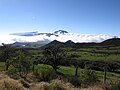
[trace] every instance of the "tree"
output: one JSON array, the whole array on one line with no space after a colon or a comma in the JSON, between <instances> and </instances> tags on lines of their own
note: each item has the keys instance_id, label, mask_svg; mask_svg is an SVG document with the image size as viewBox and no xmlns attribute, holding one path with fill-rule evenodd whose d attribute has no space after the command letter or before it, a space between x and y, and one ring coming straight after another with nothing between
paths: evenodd
<instances>
[{"instance_id":1,"label":"tree","mask_svg":"<svg viewBox=\"0 0 120 90\"><path fill-rule=\"evenodd\" d=\"M80 56L75 53L74 53L70 55L70 62L75 68L75 76L78 76L78 68L80 67L81 63L81 61L77 58Z\"/></svg>"},{"instance_id":2,"label":"tree","mask_svg":"<svg viewBox=\"0 0 120 90\"><path fill-rule=\"evenodd\" d=\"M95 84L98 80L98 78L95 72L96 71L91 70L89 66L87 65L86 64L84 71L83 72L84 76L82 78L84 83L87 84Z\"/></svg>"},{"instance_id":3,"label":"tree","mask_svg":"<svg viewBox=\"0 0 120 90\"><path fill-rule=\"evenodd\" d=\"M106 83L107 77L107 73L108 67L107 58L109 54L107 54L103 57L105 58L103 66L104 72L104 76L103 81L105 85Z\"/></svg>"},{"instance_id":4,"label":"tree","mask_svg":"<svg viewBox=\"0 0 120 90\"><path fill-rule=\"evenodd\" d=\"M16 52L16 56L11 58L11 60L9 60L10 65L12 65L16 70L16 75L17 73L20 77L24 77L30 72L32 64L32 63L29 57L27 56L25 56L25 54L19 50L19 51Z\"/></svg>"},{"instance_id":5,"label":"tree","mask_svg":"<svg viewBox=\"0 0 120 90\"><path fill-rule=\"evenodd\" d=\"M32 59L32 70L34 73L35 65L39 64L39 56L35 57L37 56L33 56L31 57Z\"/></svg>"},{"instance_id":6,"label":"tree","mask_svg":"<svg viewBox=\"0 0 120 90\"><path fill-rule=\"evenodd\" d=\"M1 46L1 52L2 50L0 58L4 63L5 61L6 69L7 71L9 67L9 60L13 55L14 57L15 48L14 48L10 45L9 44L7 45L8 44L3 44L3 46Z\"/></svg>"},{"instance_id":7,"label":"tree","mask_svg":"<svg viewBox=\"0 0 120 90\"><path fill-rule=\"evenodd\" d=\"M66 57L66 53L65 49L59 48L61 47L54 46L50 46L46 48L45 49L43 52L43 56L44 54L43 58L44 56L43 63L45 63L51 65L55 71L57 70L58 66L65 63Z\"/></svg>"}]
</instances>

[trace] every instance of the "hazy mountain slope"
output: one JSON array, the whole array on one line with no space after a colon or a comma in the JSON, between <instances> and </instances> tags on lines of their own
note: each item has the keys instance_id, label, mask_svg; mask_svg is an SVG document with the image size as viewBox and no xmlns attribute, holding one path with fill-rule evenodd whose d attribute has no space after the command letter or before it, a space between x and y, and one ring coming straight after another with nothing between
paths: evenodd
<instances>
[{"instance_id":1,"label":"hazy mountain slope","mask_svg":"<svg viewBox=\"0 0 120 90\"><path fill-rule=\"evenodd\" d=\"M108 39L102 42L101 41L101 45L116 45L114 46L118 45L116 46L120 45L120 38L111 38L113 39Z\"/></svg>"},{"instance_id":2,"label":"hazy mountain slope","mask_svg":"<svg viewBox=\"0 0 120 90\"><path fill-rule=\"evenodd\" d=\"M49 46L57 46L66 47L79 48L85 47L98 46L102 46L100 45L105 46L119 46L120 44L120 38L111 38L113 39L108 39L100 43L89 42L87 43L74 43L73 41L69 40L66 42L60 42L56 40L53 41L49 43L42 47L40 48L45 48Z\"/></svg>"}]
</instances>

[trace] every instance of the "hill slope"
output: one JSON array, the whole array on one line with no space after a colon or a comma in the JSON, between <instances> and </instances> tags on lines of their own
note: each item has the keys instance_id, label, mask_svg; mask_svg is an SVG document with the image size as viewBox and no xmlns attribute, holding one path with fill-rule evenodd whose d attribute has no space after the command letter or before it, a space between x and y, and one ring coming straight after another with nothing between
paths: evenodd
<instances>
[{"instance_id":1,"label":"hill slope","mask_svg":"<svg viewBox=\"0 0 120 90\"><path fill-rule=\"evenodd\" d=\"M119 46L120 44L120 38L111 38L113 39L109 39L104 41L100 43L93 43L95 42L87 43L74 43L73 41L69 40L68 41L64 43L65 42L62 42L55 40L49 43L42 47L43 48L50 46L57 46L66 47L79 48L85 47L96 46Z\"/></svg>"}]
</instances>

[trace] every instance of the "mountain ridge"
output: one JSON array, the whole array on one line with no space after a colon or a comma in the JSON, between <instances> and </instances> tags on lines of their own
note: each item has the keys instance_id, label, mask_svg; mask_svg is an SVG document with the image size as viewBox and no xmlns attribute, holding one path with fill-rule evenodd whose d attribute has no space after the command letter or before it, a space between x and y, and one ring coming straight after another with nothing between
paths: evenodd
<instances>
[{"instance_id":1,"label":"mountain ridge","mask_svg":"<svg viewBox=\"0 0 120 90\"><path fill-rule=\"evenodd\" d=\"M41 49L43 49L50 46L56 46L65 47L78 48L85 47L98 46L105 46L103 47L110 46L120 46L120 38L111 38L113 39L108 39L100 43L93 43L95 42L87 43L74 43L73 41L69 40L66 42L60 42L56 40L53 41L41 47Z\"/></svg>"}]
</instances>

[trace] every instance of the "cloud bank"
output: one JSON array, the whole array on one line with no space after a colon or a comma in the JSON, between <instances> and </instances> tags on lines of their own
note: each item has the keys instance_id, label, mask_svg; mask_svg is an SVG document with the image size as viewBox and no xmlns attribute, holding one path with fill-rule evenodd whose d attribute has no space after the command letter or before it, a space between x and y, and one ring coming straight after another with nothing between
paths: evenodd
<instances>
[{"instance_id":1,"label":"cloud bank","mask_svg":"<svg viewBox=\"0 0 120 90\"><path fill-rule=\"evenodd\" d=\"M102 34L98 35L84 34L68 33L67 32L65 33L57 32L59 33L45 33L33 32L29 32L27 33L20 33L8 34L4 34L0 35L0 44L4 43L6 44L10 44L16 42L35 42L47 39L51 41L56 40L63 42L65 42L69 40L72 40L74 42L80 42L78 43L87 42L101 42L107 39L114 38L114 36L104 35Z\"/></svg>"}]
</instances>

